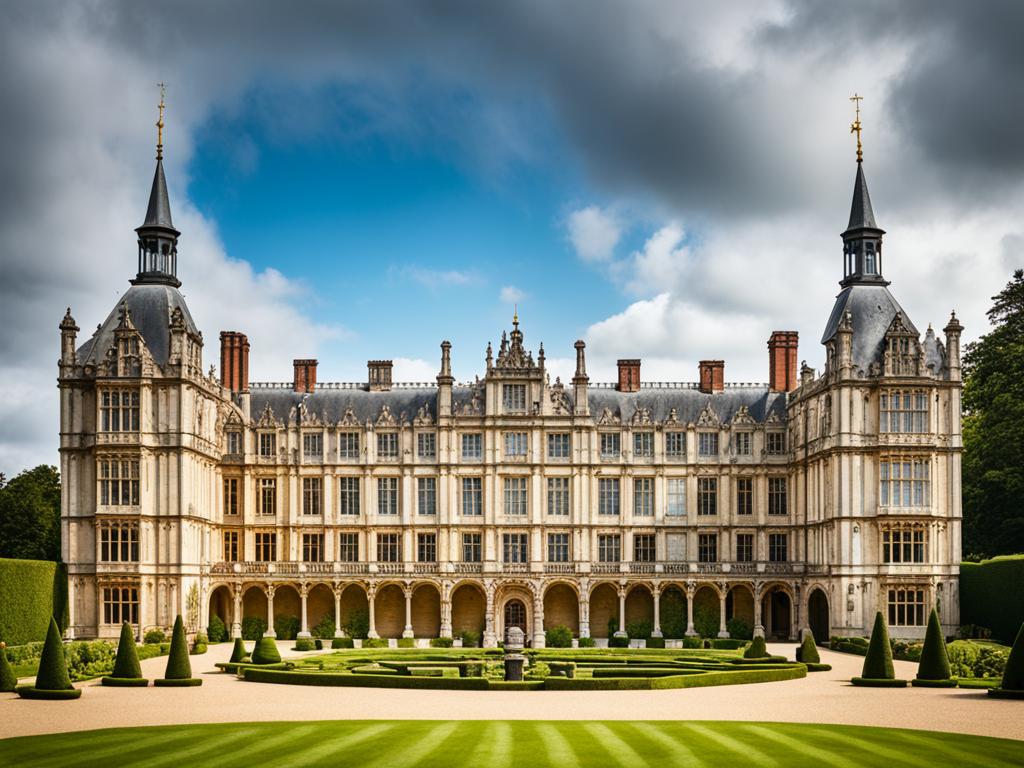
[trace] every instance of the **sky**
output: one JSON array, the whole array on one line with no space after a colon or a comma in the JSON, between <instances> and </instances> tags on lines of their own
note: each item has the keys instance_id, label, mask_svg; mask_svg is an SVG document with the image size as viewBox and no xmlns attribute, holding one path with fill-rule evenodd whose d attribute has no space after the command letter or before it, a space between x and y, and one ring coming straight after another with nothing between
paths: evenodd
<instances>
[{"instance_id":1,"label":"sky","mask_svg":"<svg viewBox=\"0 0 1024 768\"><path fill-rule=\"evenodd\" d=\"M774 329L800 332L800 358L820 371L825 357L820 338L841 279L841 245L856 171L850 95L861 93L866 175L885 242L885 277L916 326L942 328L955 307L969 341L986 331L989 301L1024 263L1024 145L1018 138L1024 104L1024 4L1007 0L869 0L857 4L788 0L718 3L592 0L303 2L64 2L12 0L0 11L0 473L58 462L57 325L69 305L85 340L114 306L136 271L135 227L142 223L153 171L158 82L166 82L165 163L179 245L181 289L206 340L206 365L217 363L219 330L239 330L250 337L252 380L288 381L293 358L317 357L320 380L364 381L366 359L394 358L396 381L431 381L438 372L441 340L451 340L454 374L463 381L483 373L486 343L498 343L516 307L528 348L543 342L552 376L572 376L575 339L585 339L591 380L611 381L619 357L640 357L643 380L694 381L699 359L725 359L726 381L767 381L767 338Z\"/></svg>"}]
</instances>

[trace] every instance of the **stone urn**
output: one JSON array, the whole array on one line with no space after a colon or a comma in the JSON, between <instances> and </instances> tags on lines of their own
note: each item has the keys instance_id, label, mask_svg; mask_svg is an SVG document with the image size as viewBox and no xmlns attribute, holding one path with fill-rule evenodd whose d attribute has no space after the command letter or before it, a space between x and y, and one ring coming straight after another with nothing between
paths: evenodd
<instances>
[{"instance_id":1,"label":"stone urn","mask_svg":"<svg viewBox=\"0 0 1024 768\"><path fill-rule=\"evenodd\" d=\"M504 681L522 681L525 658L522 654L525 638L524 632L518 627L510 627L506 632L504 648Z\"/></svg>"}]
</instances>

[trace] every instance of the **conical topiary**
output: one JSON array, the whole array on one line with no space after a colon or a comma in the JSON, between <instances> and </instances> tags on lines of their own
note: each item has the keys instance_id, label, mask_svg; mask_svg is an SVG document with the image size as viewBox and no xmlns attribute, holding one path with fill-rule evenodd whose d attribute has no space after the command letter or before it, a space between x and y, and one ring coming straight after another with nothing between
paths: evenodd
<instances>
[{"instance_id":1,"label":"conical topiary","mask_svg":"<svg viewBox=\"0 0 1024 768\"><path fill-rule=\"evenodd\" d=\"M163 687L170 686L197 686L202 684L202 679L192 678L191 668L185 631L181 616L178 615L174 625L170 650L164 678L155 680L155 685Z\"/></svg>"},{"instance_id":2,"label":"conical topiary","mask_svg":"<svg viewBox=\"0 0 1024 768\"><path fill-rule=\"evenodd\" d=\"M743 656L748 659L757 658L764 658L769 656L767 651L764 637L756 636L744 652Z\"/></svg>"},{"instance_id":3,"label":"conical topiary","mask_svg":"<svg viewBox=\"0 0 1024 768\"><path fill-rule=\"evenodd\" d=\"M111 675L102 678L101 683L107 686L132 687L143 687L148 685L148 679L143 679L134 636L131 625L124 621L122 628L115 662Z\"/></svg>"},{"instance_id":4,"label":"conical topiary","mask_svg":"<svg viewBox=\"0 0 1024 768\"><path fill-rule=\"evenodd\" d=\"M906 686L906 681L896 679L886 624L882 614L879 610L876 615L872 633L864 663L861 677L855 677L852 681L854 685L900 687Z\"/></svg>"},{"instance_id":5,"label":"conical topiary","mask_svg":"<svg viewBox=\"0 0 1024 768\"><path fill-rule=\"evenodd\" d=\"M806 664L816 664L820 663L820 657L812 632L806 631L800 648L799 657L799 661Z\"/></svg>"},{"instance_id":6,"label":"conical topiary","mask_svg":"<svg viewBox=\"0 0 1024 768\"><path fill-rule=\"evenodd\" d=\"M258 640L252 654L251 659L253 664L268 664L281 662L281 657L274 638L264 636Z\"/></svg>"},{"instance_id":7,"label":"conical topiary","mask_svg":"<svg viewBox=\"0 0 1024 768\"><path fill-rule=\"evenodd\" d=\"M6 654L6 643L0 642L0 692L15 692L17 685L17 678L9 661Z\"/></svg>"},{"instance_id":8,"label":"conical topiary","mask_svg":"<svg viewBox=\"0 0 1024 768\"><path fill-rule=\"evenodd\" d=\"M993 696L1009 698L1024 698L1024 624L1021 625L1007 660L1000 686L989 690L988 693Z\"/></svg>"},{"instance_id":9,"label":"conical topiary","mask_svg":"<svg viewBox=\"0 0 1024 768\"><path fill-rule=\"evenodd\" d=\"M68 673L61 635L52 616L40 660L39 667L34 685L18 686L17 693L24 698L67 699L80 697L82 691L72 686Z\"/></svg>"},{"instance_id":10,"label":"conical topiary","mask_svg":"<svg viewBox=\"0 0 1024 768\"><path fill-rule=\"evenodd\" d=\"M937 612L933 607L930 614L923 648L916 677L912 684L916 686L933 687L954 687L957 683L950 679L950 663Z\"/></svg>"},{"instance_id":11,"label":"conical topiary","mask_svg":"<svg viewBox=\"0 0 1024 768\"><path fill-rule=\"evenodd\" d=\"M243 663L248 656L243 639L237 636L234 640L233 650L228 663Z\"/></svg>"}]
</instances>

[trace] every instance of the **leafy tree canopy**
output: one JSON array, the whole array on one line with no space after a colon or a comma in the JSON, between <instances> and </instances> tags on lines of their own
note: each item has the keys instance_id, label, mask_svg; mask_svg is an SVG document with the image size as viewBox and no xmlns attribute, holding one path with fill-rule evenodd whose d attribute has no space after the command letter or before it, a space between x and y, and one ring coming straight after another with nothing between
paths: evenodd
<instances>
[{"instance_id":1,"label":"leafy tree canopy","mask_svg":"<svg viewBox=\"0 0 1024 768\"><path fill-rule=\"evenodd\" d=\"M24 471L7 483L0 476L0 557L60 561L60 478L57 470L54 466L41 465L33 469Z\"/></svg>"}]
</instances>

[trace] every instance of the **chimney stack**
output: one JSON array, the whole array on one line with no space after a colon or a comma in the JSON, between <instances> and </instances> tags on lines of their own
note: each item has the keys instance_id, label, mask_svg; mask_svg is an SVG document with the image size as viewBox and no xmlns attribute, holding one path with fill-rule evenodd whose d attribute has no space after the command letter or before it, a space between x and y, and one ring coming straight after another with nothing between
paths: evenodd
<instances>
[{"instance_id":1,"label":"chimney stack","mask_svg":"<svg viewBox=\"0 0 1024 768\"><path fill-rule=\"evenodd\" d=\"M640 371L641 359L620 359L617 361L618 371L617 391L630 393L639 391L640 387Z\"/></svg>"},{"instance_id":2,"label":"chimney stack","mask_svg":"<svg viewBox=\"0 0 1024 768\"><path fill-rule=\"evenodd\" d=\"M293 362L294 371L293 382L293 391L297 393L311 394L315 392L317 367L318 361L315 359L295 359Z\"/></svg>"},{"instance_id":3,"label":"chimney stack","mask_svg":"<svg viewBox=\"0 0 1024 768\"><path fill-rule=\"evenodd\" d=\"M368 363L368 387L369 391L390 391L392 383L392 378L393 360L370 360Z\"/></svg>"},{"instance_id":4,"label":"chimney stack","mask_svg":"<svg viewBox=\"0 0 1024 768\"><path fill-rule=\"evenodd\" d=\"M249 343L245 334L234 331L223 331L220 333L221 349L220 366L222 386L235 393L249 392Z\"/></svg>"},{"instance_id":5,"label":"chimney stack","mask_svg":"<svg viewBox=\"0 0 1024 768\"><path fill-rule=\"evenodd\" d=\"M720 392L724 390L724 361L720 360L703 360L699 362L699 391L706 393Z\"/></svg>"},{"instance_id":6,"label":"chimney stack","mask_svg":"<svg viewBox=\"0 0 1024 768\"><path fill-rule=\"evenodd\" d=\"M767 343L769 354L769 389L773 392L788 392L794 390L797 385L797 367L798 333L794 331L774 331Z\"/></svg>"}]
</instances>

